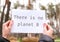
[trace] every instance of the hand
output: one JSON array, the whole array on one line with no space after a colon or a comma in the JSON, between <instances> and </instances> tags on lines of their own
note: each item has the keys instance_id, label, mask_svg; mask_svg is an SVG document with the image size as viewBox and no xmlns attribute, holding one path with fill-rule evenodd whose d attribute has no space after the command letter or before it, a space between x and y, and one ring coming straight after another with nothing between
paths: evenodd
<instances>
[{"instance_id":1,"label":"hand","mask_svg":"<svg viewBox=\"0 0 60 42\"><path fill-rule=\"evenodd\" d=\"M43 34L48 36L54 39L53 30L53 29L50 25L46 24L44 24L44 33Z\"/></svg>"},{"instance_id":2,"label":"hand","mask_svg":"<svg viewBox=\"0 0 60 42\"><path fill-rule=\"evenodd\" d=\"M3 24L2 32L2 36L5 38L7 38L10 33L10 32L13 22L12 20L8 20L7 22Z\"/></svg>"}]
</instances>

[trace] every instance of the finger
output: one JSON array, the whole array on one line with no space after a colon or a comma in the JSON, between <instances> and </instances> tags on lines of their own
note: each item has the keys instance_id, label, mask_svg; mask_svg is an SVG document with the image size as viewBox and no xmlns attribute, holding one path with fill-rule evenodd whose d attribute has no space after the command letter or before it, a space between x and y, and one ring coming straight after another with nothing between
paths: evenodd
<instances>
[{"instance_id":1,"label":"finger","mask_svg":"<svg viewBox=\"0 0 60 42\"><path fill-rule=\"evenodd\" d=\"M9 24L10 20L7 21L7 22L3 24L3 26L7 26Z\"/></svg>"},{"instance_id":2,"label":"finger","mask_svg":"<svg viewBox=\"0 0 60 42\"><path fill-rule=\"evenodd\" d=\"M7 28L8 24L9 24L10 20L9 20L1 26L4 28Z\"/></svg>"},{"instance_id":3,"label":"finger","mask_svg":"<svg viewBox=\"0 0 60 42\"><path fill-rule=\"evenodd\" d=\"M9 28L11 28L13 23L12 19L9 24Z\"/></svg>"},{"instance_id":4,"label":"finger","mask_svg":"<svg viewBox=\"0 0 60 42\"><path fill-rule=\"evenodd\" d=\"M53 29L50 25L46 24L47 26L48 31L49 30L53 30Z\"/></svg>"},{"instance_id":5,"label":"finger","mask_svg":"<svg viewBox=\"0 0 60 42\"><path fill-rule=\"evenodd\" d=\"M45 31L47 31L47 27L46 29L47 24L45 23L43 24L44 30Z\"/></svg>"}]
</instances>

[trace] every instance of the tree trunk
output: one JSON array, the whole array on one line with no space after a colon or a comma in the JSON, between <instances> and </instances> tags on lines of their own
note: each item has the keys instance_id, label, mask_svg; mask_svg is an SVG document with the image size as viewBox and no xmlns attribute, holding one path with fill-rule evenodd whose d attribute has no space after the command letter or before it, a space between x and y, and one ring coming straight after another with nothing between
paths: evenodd
<instances>
[{"instance_id":1,"label":"tree trunk","mask_svg":"<svg viewBox=\"0 0 60 42\"><path fill-rule=\"evenodd\" d=\"M7 5L7 12L5 16L5 22L9 20L9 14L11 2L10 1Z\"/></svg>"},{"instance_id":2,"label":"tree trunk","mask_svg":"<svg viewBox=\"0 0 60 42\"><path fill-rule=\"evenodd\" d=\"M2 28L3 22L4 14L5 6L3 6L3 11L1 15L1 19L0 26L0 35L2 35Z\"/></svg>"}]
</instances>

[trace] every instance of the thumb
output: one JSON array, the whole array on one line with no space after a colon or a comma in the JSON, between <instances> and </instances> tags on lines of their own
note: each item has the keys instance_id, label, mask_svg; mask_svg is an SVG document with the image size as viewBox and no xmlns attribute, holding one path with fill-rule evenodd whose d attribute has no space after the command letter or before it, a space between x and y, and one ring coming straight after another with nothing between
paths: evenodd
<instances>
[{"instance_id":1,"label":"thumb","mask_svg":"<svg viewBox=\"0 0 60 42\"><path fill-rule=\"evenodd\" d=\"M47 24L45 23L43 24L44 30L45 31L47 31Z\"/></svg>"},{"instance_id":2,"label":"thumb","mask_svg":"<svg viewBox=\"0 0 60 42\"><path fill-rule=\"evenodd\" d=\"M9 24L9 29L12 27L13 21L11 20Z\"/></svg>"}]
</instances>

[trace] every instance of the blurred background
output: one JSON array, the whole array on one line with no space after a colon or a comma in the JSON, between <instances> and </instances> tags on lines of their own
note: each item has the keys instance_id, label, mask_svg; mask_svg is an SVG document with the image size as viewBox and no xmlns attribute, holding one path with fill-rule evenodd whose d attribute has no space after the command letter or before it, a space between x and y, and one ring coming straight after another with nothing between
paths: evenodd
<instances>
[{"instance_id":1,"label":"blurred background","mask_svg":"<svg viewBox=\"0 0 60 42\"><path fill-rule=\"evenodd\" d=\"M57 35L55 36L57 37L55 41L58 42L60 42L60 0L0 0L0 36L2 33L2 24L8 20L11 19L11 10L14 9L27 10L45 10L46 18L46 20L53 24L52 26L54 26L58 31ZM31 33L24 33L26 34L20 33L15 34L17 33L15 33L10 35L9 36L9 40L11 40L11 42L18 42L16 41L21 42L36 42L34 41L38 42L39 39L42 34L39 34L35 33L37 34ZM27 39L28 38L30 39ZM31 41L31 39L32 39L32 40Z\"/></svg>"}]
</instances>

